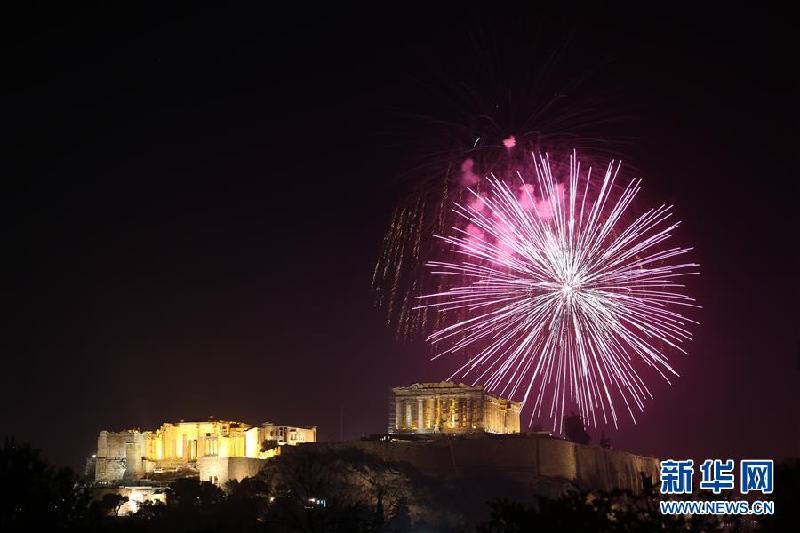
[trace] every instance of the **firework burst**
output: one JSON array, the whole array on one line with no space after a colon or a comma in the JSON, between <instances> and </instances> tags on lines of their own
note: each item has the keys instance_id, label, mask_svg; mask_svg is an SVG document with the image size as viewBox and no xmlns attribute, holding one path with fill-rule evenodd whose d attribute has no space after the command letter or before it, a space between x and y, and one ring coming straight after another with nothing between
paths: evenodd
<instances>
[{"instance_id":1,"label":"firework burst","mask_svg":"<svg viewBox=\"0 0 800 533\"><path fill-rule=\"evenodd\" d=\"M436 236L453 249L455 261L428 261L428 266L447 283L443 290L419 297L422 309L437 310L444 321L428 338L437 351L434 357L463 352L467 360L451 376L482 384L490 390L533 404L530 418L548 418L559 431L567 405L574 405L591 424L619 424L617 409L623 405L635 423L635 411L643 411L645 398L653 397L638 370L645 365L657 371L669 384L671 376L678 376L664 353L673 349L685 353L681 345L691 339L690 324L696 323L682 314L687 307L697 307L681 282L681 276L697 273L698 264L679 261L691 248L664 246L680 222L672 220L672 206L663 205L632 217L629 212L642 180L632 180L624 187L614 187L621 164L611 161L601 180L592 180L590 167L582 176L581 165L573 151L564 184L554 179L548 156L533 156L533 179L527 183L519 171L512 182L491 176L483 180L483 192L471 187L469 201L455 204L453 211L464 223L447 236Z\"/></svg>"}]
</instances>

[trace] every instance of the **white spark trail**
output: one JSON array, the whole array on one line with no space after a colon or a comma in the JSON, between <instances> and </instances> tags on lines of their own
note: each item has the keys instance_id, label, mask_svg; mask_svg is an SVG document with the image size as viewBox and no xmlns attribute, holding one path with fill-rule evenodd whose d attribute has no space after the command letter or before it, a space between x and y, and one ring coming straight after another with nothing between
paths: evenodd
<instances>
[{"instance_id":1,"label":"white spark trail","mask_svg":"<svg viewBox=\"0 0 800 533\"><path fill-rule=\"evenodd\" d=\"M595 194L591 188L591 167L581 178L581 165L573 151L568 179L560 185L552 174L548 156L534 156L534 178L529 185L518 172L520 194L510 183L492 176L484 179L489 191L468 190L476 199L475 204L455 204L453 211L467 222L466 229L455 227L450 235L437 236L463 258L459 261L430 261L427 266L456 285L421 297L418 307L434 309L451 319L451 323L432 333L427 340L441 348L433 358L464 351L468 360L451 375L485 385L489 390L533 403L531 418L549 418L560 431L567 402L574 403L585 421L619 424L617 410L621 402L635 423L634 410L643 411L645 399L653 397L635 366L641 361L669 382L669 375L678 376L664 352L667 348L686 353L681 344L693 338L688 326L697 322L683 315L681 308L698 307L678 278L697 273L697 263L672 262L693 249L689 247L660 248L680 225L672 219L672 206L662 205L633 218L625 216L640 190L642 180L632 180L617 194L613 194L621 163L611 161Z\"/></svg>"}]
</instances>

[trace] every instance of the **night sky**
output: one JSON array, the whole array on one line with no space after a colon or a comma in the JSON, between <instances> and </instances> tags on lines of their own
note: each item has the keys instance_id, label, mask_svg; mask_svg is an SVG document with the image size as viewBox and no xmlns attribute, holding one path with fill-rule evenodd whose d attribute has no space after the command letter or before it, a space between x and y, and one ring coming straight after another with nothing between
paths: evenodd
<instances>
[{"instance_id":1,"label":"night sky","mask_svg":"<svg viewBox=\"0 0 800 533\"><path fill-rule=\"evenodd\" d=\"M683 223L677 242L695 245L702 274L691 286L703 307L688 356L671 355L681 377L673 387L651 379L654 396L638 423L605 430L615 447L662 457L781 458L800 455L800 336L798 332L797 63L790 17L760 13L704 13L672 6L662 13L589 11L542 13L534 11L328 11L308 6L297 12L110 10L6 12L3 18L3 150L0 375L0 432L40 447L52 462L77 466L92 452L100 429L153 428L165 421L208 417L319 426L320 439L353 438L386 430L388 387L447 377L453 361L430 362L422 342L398 343L375 305L370 279L385 228L434 131L425 117L453 117L447 95L469 90L490 108L506 82L511 92L523 73L542 73L540 58L557 49L560 57L544 91L557 91L563 80L584 78L606 104L587 113L621 118L591 127L625 143L626 158L645 179L642 204L674 203ZM495 79L494 87L474 86L475 79ZM483 111L461 107L462 116Z\"/></svg>"}]
</instances>

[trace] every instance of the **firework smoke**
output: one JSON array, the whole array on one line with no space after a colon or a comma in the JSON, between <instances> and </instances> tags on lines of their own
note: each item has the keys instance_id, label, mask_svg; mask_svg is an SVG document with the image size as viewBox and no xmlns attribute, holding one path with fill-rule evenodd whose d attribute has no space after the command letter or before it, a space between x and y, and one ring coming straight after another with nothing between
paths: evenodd
<instances>
[{"instance_id":1,"label":"firework smoke","mask_svg":"<svg viewBox=\"0 0 800 533\"><path fill-rule=\"evenodd\" d=\"M437 237L451 249L444 254L455 259L428 262L442 288L420 297L418 309L436 312L439 321L428 339L437 350L435 357L455 353L466 354L466 361L451 376L482 384L490 390L532 404L531 417L552 419L554 429L559 428L567 405L576 405L582 417L594 424L619 424L617 409L623 405L635 423L635 411L644 411L644 400L652 395L637 369L645 365L657 371L668 382L676 373L664 352L671 348L686 353L680 345L692 338L688 326L695 322L681 314L688 307L697 307L680 282L681 276L697 273L698 264L675 262L692 248L663 246L680 222L672 222L672 205L649 209L633 219L628 211L640 188L640 180L632 180L624 187L614 187L621 165L612 161L596 184L589 168L582 177L580 162L573 151L565 184L553 177L553 165L547 156L533 157L533 180L526 182L520 170L513 181L492 176L481 181L485 190L470 187L467 201L455 203L453 212L463 223L454 225L449 235Z\"/></svg>"},{"instance_id":2,"label":"firework smoke","mask_svg":"<svg viewBox=\"0 0 800 533\"><path fill-rule=\"evenodd\" d=\"M427 275L426 261L441 257L440 244L431 235L445 233L454 223L451 204L471 201L468 188L482 188L481 176L492 174L506 178L529 167L529 152L565 153L575 147L585 159L596 161L601 154L621 157L629 152L633 140L614 128L627 121L626 107L603 82L593 76L600 66L584 54L570 55L562 34L541 28L544 46L533 45L528 25L512 30L504 23L502 33L491 32L459 45L459 53L435 60L426 51L420 62L431 70L419 77L426 81L412 91L424 95L424 100L400 113L392 126L392 141L408 147L412 162L398 177L398 204L388 225L372 277L376 305L385 313L387 325L394 331L398 340L405 341L426 336L441 325L441 317L429 308L414 309L416 295L440 291L442 281ZM509 41L496 49L498 34Z\"/></svg>"}]
</instances>

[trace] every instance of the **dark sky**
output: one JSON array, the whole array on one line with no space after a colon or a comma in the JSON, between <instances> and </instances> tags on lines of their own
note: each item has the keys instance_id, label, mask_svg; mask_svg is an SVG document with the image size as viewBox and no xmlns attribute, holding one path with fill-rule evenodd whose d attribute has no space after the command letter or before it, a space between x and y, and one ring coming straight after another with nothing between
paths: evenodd
<instances>
[{"instance_id":1,"label":"dark sky","mask_svg":"<svg viewBox=\"0 0 800 533\"><path fill-rule=\"evenodd\" d=\"M101 429L151 428L166 420L208 417L318 425L321 439L340 438L340 418L345 439L385 430L389 386L447 377L448 361L429 363L423 344L398 344L372 303L371 274L392 209L402 197L404 172L417 164L429 130L417 114L435 114L442 95L495 72L479 46L490 41L506 66L497 72L497 86L516 83L508 70L540 72L539 55L524 56L531 45L565 51L550 85L585 76L580 65L594 67L589 82L611 105L594 113L628 117L609 125L608 137L631 139L628 158L645 179L643 203L673 203L685 224L677 237L693 245L703 274L692 287L703 306L688 357L672 356L682 377L672 388L651 380L655 397L637 424L606 430L614 446L664 457L785 457L800 454L797 212L797 64L789 17L784 14L602 11L551 13L528 11L324 11L308 7L298 12L94 10L5 12L2 51L3 88L2 293L0 432L31 442L58 464L81 465ZM489 102L497 88L469 87ZM482 76L462 77L472 64Z\"/></svg>"}]
</instances>

